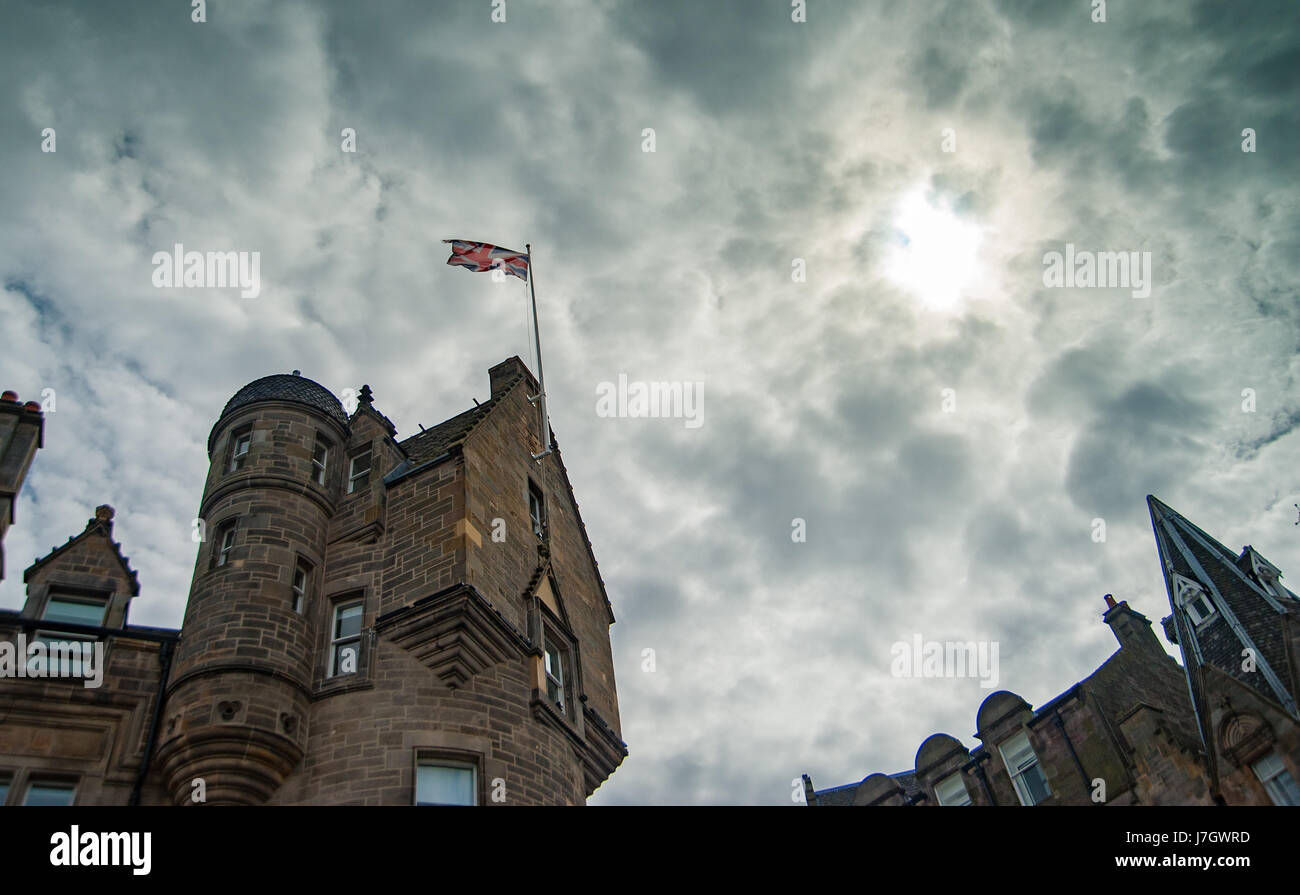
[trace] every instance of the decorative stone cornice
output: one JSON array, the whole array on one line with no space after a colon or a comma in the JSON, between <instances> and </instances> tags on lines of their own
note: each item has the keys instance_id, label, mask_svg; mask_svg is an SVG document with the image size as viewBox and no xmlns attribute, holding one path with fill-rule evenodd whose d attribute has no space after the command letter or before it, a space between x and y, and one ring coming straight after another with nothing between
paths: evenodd
<instances>
[{"instance_id":1,"label":"decorative stone cornice","mask_svg":"<svg viewBox=\"0 0 1300 895\"><path fill-rule=\"evenodd\" d=\"M432 670L439 679L451 689L460 687L486 668L513 658L521 658L528 653L529 641L495 607L471 586L458 585L450 589L424 598L410 606L387 614L376 621L375 628L379 635L408 651Z\"/></svg>"}]
</instances>

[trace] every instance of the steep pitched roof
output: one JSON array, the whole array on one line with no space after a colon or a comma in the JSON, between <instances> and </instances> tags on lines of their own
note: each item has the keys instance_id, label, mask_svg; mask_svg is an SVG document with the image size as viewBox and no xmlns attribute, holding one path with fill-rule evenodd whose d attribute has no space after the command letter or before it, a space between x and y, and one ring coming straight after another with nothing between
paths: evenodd
<instances>
[{"instance_id":1,"label":"steep pitched roof","mask_svg":"<svg viewBox=\"0 0 1300 895\"><path fill-rule=\"evenodd\" d=\"M1288 688L1293 677L1284 640L1282 616L1300 611L1300 603L1289 590L1282 597L1265 588L1241 561L1241 557L1153 496L1147 499L1177 636L1199 725L1208 742L1209 733L1201 716L1200 667L1212 665L1297 716L1297 695ZM1216 611L1207 621L1197 624L1178 601L1175 574L1200 586ZM1242 649L1253 650L1257 671L1242 669Z\"/></svg>"},{"instance_id":2,"label":"steep pitched roof","mask_svg":"<svg viewBox=\"0 0 1300 895\"><path fill-rule=\"evenodd\" d=\"M112 540L112 520L114 512L112 507L105 505L96 509L96 516L89 520L83 532L67 540L63 545L53 549L43 557L37 559L24 572L25 583L40 569L91 536L102 536L108 541L112 551L131 584L130 596L137 596L140 588L136 572L130 567L128 558L121 553L121 543Z\"/></svg>"}]
</instances>

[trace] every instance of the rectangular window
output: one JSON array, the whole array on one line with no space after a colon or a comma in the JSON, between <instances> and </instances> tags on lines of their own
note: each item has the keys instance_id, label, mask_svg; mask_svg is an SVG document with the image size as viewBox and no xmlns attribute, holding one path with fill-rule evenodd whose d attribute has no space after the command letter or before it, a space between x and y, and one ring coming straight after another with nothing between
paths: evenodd
<instances>
[{"instance_id":1,"label":"rectangular window","mask_svg":"<svg viewBox=\"0 0 1300 895\"><path fill-rule=\"evenodd\" d=\"M962 775L958 772L945 777L935 785L935 794L940 806L971 806L971 800L962 779Z\"/></svg>"},{"instance_id":2,"label":"rectangular window","mask_svg":"<svg viewBox=\"0 0 1300 895\"><path fill-rule=\"evenodd\" d=\"M80 652L76 655L71 654L73 650L82 650L82 644L91 644L94 638L90 636L57 631L37 631L32 641L44 643L47 647L45 672L64 676L80 675L85 668L85 662L91 655L87 652ZM104 624L109 598L87 597L51 594L40 618L50 621L99 626ZM71 647L53 647L54 643L69 643Z\"/></svg>"},{"instance_id":3,"label":"rectangular window","mask_svg":"<svg viewBox=\"0 0 1300 895\"><path fill-rule=\"evenodd\" d=\"M363 605L360 600L335 606L332 630L330 677L357 672L359 666Z\"/></svg>"},{"instance_id":4,"label":"rectangular window","mask_svg":"<svg viewBox=\"0 0 1300 895\"><path fill-rule=\"evenodd\" d=\"M0 807L6 804L7 799L11 784L11 777L8 775L0 775Z\"/></svg>"},{"instance_id":5,"label":"rectangular window","mask_svg":"<svg viewBox=\"0 0 1300 895\"><path fill-rule=\"evenodd\" d=\"M218 529L216 545L212 557L212 567L214 568L227 565L230 561L236 537L236 524L233 519L222 524Z\"/></svg>"},{"instance_id":6,"label":"rectangular window","mask_svg":"<svg viewBox=\"0 0 1300 895\"><path fill-rule=\"evenodd\" d=\"M999 746L1001 753L1022 805L1035 805L1050 796L1050 789L1026 734L1023 730Z\"/></svg>"},{"instance_id":7,"label":"rectangular window","mask_svg":"<svg viewBox=\"0 0 1300 895\"><path fill-rule=\"evenodd\" d=\"M530 481L529 486L529 510L532 527L535 535L539 538L544 538L545 516L545 508L543 495L538 487Z\"/></svg>"},{"instance_id":8,"label":"rectangular window","mask_svg":"<svg viewBox=\"0 0 1300 895\"><path fill-rule=\"evenodd\" d=\"M1277 753L1273 752L1254 762L1252 767L1274 804L1281 806L1300 806L1300 788L1286 768Z\"/></svg>"},{"instance_id":9,"label":"rectangular window","mask_svg":"<svg viewBox=\"0 0 1300 895\"><path fill-rule=\"evenodd\" d=\"M293 576L292 589L293 596L292 601L293 610L300 614L304 611L311 573L311 566L305 560L299 560L296 565Z\"/></svg>"},{"instance_id":10,"label":"rectangular window","mask_svg":"<svg viewBox=\"0 0 1300 895\"><path fill-rule=\"evenodd\" d=\"M235 430L232 434L231 449L228 470L232 472L243 468L251 446L251 424Z\"/></svg>"},{"instance_id":11,"label":"rectangular window","mask_svg":"<svg viewBox=\"0 0 1300 895\"><path fill-rule=\"evenodd\" d=\"M565 674L566 656L565 651L548 638L545 643L544 652L544 661L547 684L547 698L563 713L567 713L565 695Z\"/></svg>"},{"instance_id":12,"label":"rectangular window","mask_svg":"<svg viewBox=\"0 0 1300 895\"><path fill-rule=\"evenodd\" d=\"M348 493L352 493L366 486L369 480L372 462L371 448L367 448L352 458L349 475Z\"/></svg>"},{"instance_id":13,"label":"rectangular window","mask_svg":"<svg viewBox=\"0 0 1300 895\"><path fill-rule=\"evenodd\" d=\"M415 804L422 806L439 805L472 806L477 804L477 788L476 769L473 765L440 761L421 761L417 766Z\"/></svg>"},{"instance_id":14,"label":"rectangular window","mask_svg":"<svg viewBox=\"0 0 1300 895\"><path fill-rule=\"evenodd\" d=\"M73 597L65 595L51 595L42 614L43 620L89 625L103 625L107 607L107 598Z\"/></svg>"},{"instance_id":15,"label":"rectangular window","mask_svg":"<svg viewBox=\"0 0 1300 895\"><path fill-rule=\"evenodd\" d=\"M313 479L317 484L326 485L327 462L330 444L318 435L313 449L312 460L312 473Z\"/></svg>"},{"instance_id":16,"label":"rectangular window","mask_svg":"<svg viewBox=\"0 0 1300 895\"><path fill-rule=\"evenodd\" d=\"M26 806L71 806L74 802L76 790L76 784L71 782L42 780L32 780L27 785L22 804Z\"/></svg>"}]
</instances>

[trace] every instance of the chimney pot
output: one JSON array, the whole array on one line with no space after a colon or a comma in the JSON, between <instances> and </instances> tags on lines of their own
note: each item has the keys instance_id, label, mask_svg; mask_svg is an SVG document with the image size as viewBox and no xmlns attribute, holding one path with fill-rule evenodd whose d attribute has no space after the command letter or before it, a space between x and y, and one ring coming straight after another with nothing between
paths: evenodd
<instances>
[{"instance_id":1,"label":"chimney pot","mask_svg":"<svg viewBox=\"0 0 1300 895\"><path fill-rule=\"evenodd\" d=\"M1116 607L1116 602L1111 594L1104 595L1104 599L1108 607L1108 608L1112 609Z\"/></svg>"}]
</instances>

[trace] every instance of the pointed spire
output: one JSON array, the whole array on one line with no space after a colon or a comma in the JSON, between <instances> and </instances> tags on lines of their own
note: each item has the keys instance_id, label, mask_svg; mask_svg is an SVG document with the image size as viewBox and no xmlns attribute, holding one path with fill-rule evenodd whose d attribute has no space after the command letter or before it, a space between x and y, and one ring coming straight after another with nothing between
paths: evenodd
<instances>
[{"instance_id":1,"label":"pointed spire","mask_svg":"<svg viewBox=\"0 0 1300 895\"><path fill-rule=\"evenodd\" d=\"M1293 599L1289 595L1282 597L1261 583L1247 561L1254 548L1247 548L1239 555L1150 494L1148 503L1173 616L1174 629L1195 699L1195 677L1202 666L1212 667L1282 705L1289 712L1296 713L1296 697L1287 684L1292 678L1291 662L1281 636L1284 618ZM1253 657L1254 667L1248 670L1243 667L1244 650Z\"/></svg>"}]
</instances>

